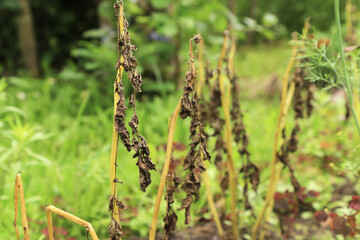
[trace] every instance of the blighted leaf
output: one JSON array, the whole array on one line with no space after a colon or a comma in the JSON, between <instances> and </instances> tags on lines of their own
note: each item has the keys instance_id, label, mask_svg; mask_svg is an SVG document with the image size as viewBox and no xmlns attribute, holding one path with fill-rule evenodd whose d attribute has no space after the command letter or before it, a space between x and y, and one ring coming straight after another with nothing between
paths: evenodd
<instances>
[{"instance_id":1,"label":"blighted leaf","mask_svg":"<svg viewBox=\"0 0 360 240\"><path fill-rule=\"evenodd\" d=\"M202 172L206 170L205 166L201 157L201 153L200 150L199 150L196 155L196 165L201 171Z\"/></svg>"},{"instance_id":2,"label":"blighted leaf","mask_svg":"<svg viewBox=\"0 0 360 240\"><path fill-rule=\"evenodd\" d=\"M191 94L192 93L194 88L193 81L196 76L195 74L190 71L189 70L186 74L185 87L184 86L183 96L181 100L181 105L180 116L183 120L184 119L189 116L191 116L193 107L192 105Z\"/></svg>"},{"instance_id":3,"label":"blighted leaf","mask_svg":"<svg viewBox=\"0 0 360 240\"><path fill-rule=\"evenodd\" d=\"M245 166L244 166L240 169L240 173L244 173L244 178L248 178L251 184L254 191L256 192L260 181L260 172L259 168L255 165L251 163L249 163Z\"/></svg>"},{"instance_id":4,"label":"blighted leaf","mask_svg":"<svg viewBox=\"0 0 360 240\"><path fill-rule=\"evenodd\" d=\"M108 233L110 237L110 240L120 240L122 236L122 228L119 222L117 222L112 216L110 226L108 228Z\"/></svg>"},{"instance_id":5,"label":"blighted leaf","mask_svg":"<svg viewBox=\"0 0 360 240\"><path fill-rule=\"evenodd\" d=\"M316 86L312 83L308 83L306 87L307 96L306 97L306 105L307 113L307 117L310 117L312 113L313 109L313 105L312 103L314 99L314 92L313 94L314 90L312 89Z\"/></svg>"},{"instance_id":6,"label":"blighted leaf","mask_svg":"<svg viewBox=\"0 0 360 240\"><path fill-rule=\"evenodd\" d=\"M164 235L163 240L169 240L170 238L170 233L171 233L176 230L176 225L178 218L176 214L172 208L171 211L167 213L163 220L164 222Z\"/></svg>"},{"instance_id":7,"label":"blighted leaf","mask_svg":"<svg viewBox=\"0 0 360 240\"><path fill-rule=\"evenodd\" d=\"M129 126L130 126L132 130L132 134L136 134L138 131L137 132L138 125L139 121L138 123L138 118L135 112L134 111L131 121L129 122Z\"/></svg>"},{"instance_id":8,"label":"blighted leaf","mask_svg":"<svg viewBox=\"0 0 360 240\"><path fill-rule=\"evenodd\" d=\"M119 80L121 81L116 82L115 94L119 94L119 100L116 104L116 113L114 118L115 126L116 131L118 132L121 139L121 140L128 151L131 151L130 136L130 135L125 125L125 120L126 112L125 112L127 108L125 104L124 88L121 79Z\"/></svg>"},{"instance_id":9,"label":"blighted leaf","mask_svg":"<svg viewBox=\"0 0 360 240\"><path fill-rule=\"evenodd\" d=\"M111 211L111 213L114 209L114 202L118 208L121 209L125 210L126 208L126 206L113 195L111 195L109 199L109 211Z\"/></svg>"},{"instance_id":10,"label":"blighted leaf","mask_svg":"<svg viewBox=\"0 0 360 240\"><path fill-rule=\"evenodd\" d=\"M297 135L300 130L300 128L298 122L296 122L296 124L293 130L292 131L290 139L288 141L287 150L290 152L295 152L297 150L298 142L298 137Z\"/></svg>"},{"instance_id":11,"label":"blighted leaf","mask_svg":"<svg viewBox=\"0 0 360 240\"><path fill-rule=\"evenodd\" d=\"M199 196L199 191L201 183L200 178L200 173L206 170L202 160L210 160L210 155L207 149L207 135L204 130L204 125L201 119L200 105L199 104L200 100L195 87L197 83L194 61L195 61L193 53L193 43L195 46L202 40L199 34L190 39L190 49L189 53L190 57L189 65L189 69L186 74L185 85L181 102L180 117L182 118L191 117L190 129L189 127L191 141L190 145L190 149L184 160L183 166L185 170L189 171L186 177L182 182L181 188L186 193L186 197L183 199L181 207L178 209L185 209L186 224L190 223L190 210L193 197L198 198Z\"/></svg>"},{"instance_id":12,"label":"blighted leaf","mask_svg":"<svg viewBox=\"0 0 360 240\"><path fill-rule=\"evenodd\" d=\"M185 224L189 224L191 221L190 208L193 201L193 197L192 196L188 196L186 197L182 200L182 204L181 205L178 209L179 210L185 209Z\"/></svg>"},{"instance_id":13,"label":"blighted leaf","mask_svg":"<svg viewBox=\"0 0 360 240\"><path fill-rule=\"evenodd\" d=\"M148 147L145 138L138 133L138 127L139 121L136 112L136 93L141 92L142 78L140 74L137 71L138 62L133 54L137 49L136 45L131 44L131 39L127 28L129 24L125 18L123 18L123 29L120 28L118 23L118 57L116 65L116 69L119 70L115 80L115 96L119 99L116 105L116 110L114 120L115 128L118 133L123 144L129 152L133 149L135 151L133 158L138 158L137 165L139 168L139 182L141 191L145 191L147 186L151 183L151 176L149 170L155 170L155 164L151 161L149 148ZM132 130L132 137L126 127L125 120L127 107L125 103L124 87L123 83L121 67L125 71L134 91L134 93L130 96L129 103L133 108L133 116L128 124ZM115 10L115 14L120 21L120 16L124 16L126 14L120 12L122 8L123 1L118 1L114 6Z\"/></svg>"},{"instance_id":14,"label":"blighted leaf","mask_svg":"<svg viewBox=\"0 0 360 240\"><path fill-rule=\"evenodd\" d=\"M140 189L145 192L146 189L149 184L150 186L151 180L151 176L149 172L149 170L156 170L156 166L155 165L152 161L150 157L150 152L146 141L144 137L140 135L137 135L138 139L135 139L134 144L135 153L133 157L138 157L137 165L139 168L139 175Z\"/></svg>"},{"instance_id":15,"label":"blighted leaf","mask_svg":"<svg viewBox=\"0 0 360 240\"><path fill-rule=\"evenodd\" d=\"M303 116L303 104L304 102L302 98L301 93L304 83L304 67L296 67L295 70L295 75L293 80L295 84L294 99L293 110L294 108L295 114L295 118L302 118Z\"/></svg>"}]
</instances>

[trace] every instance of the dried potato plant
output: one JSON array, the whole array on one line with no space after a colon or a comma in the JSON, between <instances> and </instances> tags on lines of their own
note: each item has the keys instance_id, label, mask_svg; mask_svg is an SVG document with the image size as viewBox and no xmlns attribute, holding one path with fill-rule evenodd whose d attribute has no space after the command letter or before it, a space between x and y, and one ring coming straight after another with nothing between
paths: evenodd
<instances>
[{"instance_id":1,"label":"dried potato plant","mask_svg":"<svg viewBox=\"0 0 360 240\"><path fill-rule=\"evenodd\" d=\"M119 218L119 208L124 210L125 206L118 200L117 196L116 183L120 182L116 177L117 155L119 137L128 152L134 151L133 158L137 158L137 165L139 168L139 179L141 191L145 191L147 187L151 182L150 170L157 170L150 157L150 152L146 140L138 131L138 117L136 113L136 93L141 92L142 79L141 75L137 72L137 62L132 53L138 49L131 43L130 35L127 29L128 23L124 14L124 10L123 1L117 1L114 6L117 19L118 37L118 59L116 65L117 73L114 84L114 120L113 137L111 153L111 174L110 178L111 184L111 194L109 204L109 210L111 213L111 222L108 230L111 240L117 240L122 238L122 230ZM123 81L122 76L125 71L134 91L129 100L129 105L133 108L133 112L131 120L128 124L132 131L131 136L127 128L125 120L127 106L126 105Z\"/></svg>"},{"instance_id":2,"label":"dried potato plant","mask_svg":"<svg viewBox=\"0 0 360 240\"><path fill-rule=\"evenodd\" d=\"M155 204L153 217L149 233L149 240L155 240L156 228L160 204L166 181L168 187L165 199L167 200L167 213L163 220L165 223L164 228L165 230L164 239L169 239L170 235L176 229L177 216L172 207L174 200L173 195L179 184L186 194L179 209L185 209L185 224L191 222L190 209L194 198L198 197L198 193L200 186L200 173L205 171L203 160L210 160L210 156L207 150L207 144L206 142L207 136L204 130L204 125L200 119L199 98L196 90L197 84L194 51L194 47L202 40L199 34L190 39L190 48L189 50L190 60L189 64L190 68L186 74L185 85L183 93L171 118L170 116L168 138L166 152L166 158L164 164L163 170ZM174 133L177 119L179 115L183 118L191 117L190 132L190 140L191 138L190 150L185 158L183 168L188 171L187 176L182 181L175 175L174 171L171 167L172 151Z\"/></svg>"},{"instance_id":3,"label":"dried potato plant","mask_svg":"<svg viewBox=\"0 0 360 240\"><path fill-rule=\"evenodd\" d=\"M287 163L288 146L296 151L297 145L297 137L296 135L299 130L296 125L292 134L292 139L289 141L286 140L285 131L287 117L292 100L297 87L297 91L300 91L303 71L295 71L295 79L289 84L289 76L298 55L299 54L298 45L293 45L292 55L283 77L281 103L279 116L276 128L273 150L273 158L272 160L270 181L266 197L265 203L260 213L252 230L252 239L258 239L263 240L265 236L265 229L260 227L264 222L266 223L273 209L274 203L274 196L281 171L281 162ZM294 109L297 117L302 116L303 100L299 98L299 94L295 100ZM305 26L303 30L303 36L307 36L309 26L309 22L308 18L305 22ZM296 188L300 186L293 174L291 167L290 173L292 174L292 181Z\"/></svg>"},{"instance_id":4,"label":"dried potato plant","mask_svg":"<svg viewBox=\"0 0 360 240\"><path fill-rule=\"evenodd\" d=\"M201 40L200 35L195 35L190 41L190 52L189 50L190 58L190 68L186 75L185 85L181 103L180 117L184 119L188 117L191 117L190 132L190 140L191 138L190 150L184 160L184 170L188 170L188 174L184 180L181 187L186 194L179 209L185 209L185 225L191 222L190 210L194 197L199 199L199 191L201 184L200 173L206 170L203 164L203 161L210 160L210 155L207 149L207 135L204 130L204 125L200 120L199 97L196 90L197 79L196 77L195 60L193 52L193 43L198 44Z\"/></svg>"},{"instance_id":5,"label":"dried potato plant","mask_svg":"<svg viewBox=\"0 0 360 240\"><path fill-rule=\"evenodd\" d=\"M240 90L239 79L236 74L236 70L234 64L236 48L236 43L233 35L231 41L231 46L229 49L229 56L227 68L227 75L230 82L231 88L231 96L232 104L230 114L233 125L232 132L234 136L234 140L237 146L238 153L245 159L244 163L239 172L243 174L244 185L243 190L243 196L244 206L245 210L250 210L254 218L255 214L252 206L249 200L248 193L249 189L249 182L256 193L260 180L260 173L259 169L256 165L251 162L250 157L250 153L248 150L248 145L249 141L248 136L245 125L243 119L243 114L241 110L240 103L240 95L239 97Z\"/></svg>"},{"instance_id":6,"label":"dried potato plant","mask_svg":"<svg viewBox=\"0 0 360 240\"><path fill-rule=\"evenodd\" d=\"M180 178L176 176L175 167L176 169L175 161L173 157L170 164L169 171L167 179L167 190L166 192L165 199L167 203L167 209L165 217L163 218L164 224L164 234L163 239L165 240L169 240L172 232L174 232L176 228L176 224L178 219L177 215L172 207L172 205L175 201L174 200L174 193L178 191L178 187L180 184Z\"/></svg>"},{"instance_id":7,"label":"dried potato plant","mask_svg":"<svg viewBox=\"0 0 360 240\"><path fill-rule=\"evenodd\" d=\"M123 144L129 152L133 150L135 152L132 158L137 158L137 165L139 168L140 178L139 176L140 185L140 189L145 192L147 187L151 182L151 176L148 170L155 170L155 166L150 157L150 152L146 140L138 131L138 123L139 125L138 117L136 113L136 93L141 92L142 79L141 75L137 72L137 61L133 54L133 52L137 50L136 46L131 44L130 34L127 29L128 23L124 16L122 0L120 3L115 4L116 15L120 18L120 16L123 16L123 29L118 29L120 33L118 40L118 51L122 54L118 58L116 69L121 71L117 74L115 84L115 94L118 95L119 99L116 104L116 113L114 118L115 128L118 133ZM122 79L122 68L127 74L127 76L130 81L134 91L132 95L130 95L129 101L129 105L133 108L133 112L131 120L128 124L132 131L132 135L131 139L125 124L126 108L124 90ZM123 11L119 14L118 10Z\"/></svg>"}]
</instances>

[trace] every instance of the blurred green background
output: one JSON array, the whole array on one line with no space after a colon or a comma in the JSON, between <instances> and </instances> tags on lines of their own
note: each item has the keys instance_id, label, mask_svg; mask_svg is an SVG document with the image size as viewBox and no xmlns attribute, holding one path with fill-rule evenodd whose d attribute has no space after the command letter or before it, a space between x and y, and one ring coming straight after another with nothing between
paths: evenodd
<instances>
[{"instance_id":1,"label":"blurred green background","mask_svg":"<svg viewBox=\"0 0 360 240\"><path fill-rule=\"evenodd\" d=\"M0 211L0 239L11 239L15 237L13 226L13 198L15 174L21 171L24 184L31 239L46 239L46 217L44 209L47 205L55 205L92 223L101 239L106 239L109 221L108 200L110 190L109 181L109 168L113 112L113 84L117 57L116 38L116 21L113 10L114 1L106 0L71 1L67 0L0 0ZM262 170L259 192L250 196L257 212L261 209L270 173L269 166L279 104L279 87L269 90L273 79L282 74L290 57L291 51L288 41L292 32L301 32L306 17L310 17L319 34L332 38L334 26L333 0L271 0L231 1L209 0L124 0L125 9L132 41L139 49L135 53L144 82L137 106L140 133L146 137L154 161L158 166L158 172L153 172L153 183L145 194L141 192L138 185L138 170L134 159L120 146L118 175L123 184L119 186L119 196L129 208L121 214L125 237L147 235L165 153L162 146L166 143L168 118L174 109L180 96L188 59L188 39L197 33L201 33L206 45L206 57L213 68L218 57L223 38L222 34L230 22L237 37L237 71L241 79L241 103L250 139L249 147L253 160ZM310 156L316 161L299 164L299 171L304 170L301 181L314 190L320 191L342 181L321 168L329 155L338 159L340 168L354 171L358 169L357 159L347 137L354 130L353 125L343 120L345 99L333 101L332 96L323 92L317 92L315 108L317 114L308 120L303 120L303 131L300 138L301 147L294 160L303 155ZM87 232L80 227L54 216L58 239L83 239ZM180 120L177 126L174 141L187 145L189 122ZM325 192L315 206L321 210L331 196ZM196 213L207 204L203 196L191 210ZM251 227L254 220L247 211L243 222ZM183 227L184 218L183 213L179 213L179 228ZM209 172L211 178L215 179L216 169L211 166ZM331 148L321 148L323 141L333 143ZM284 180L280 185L280 190L289 187L289 182ZM334 145L339 142L345 145L340 152ZM160 215L164 216L166 208L163 200ZM125 80L125 87L130 93L129 82ZM341 1L341 9L344 14L345 1ZM185 152L175 152L178 157L184 156ZM215 186L213 192L219 192L219 186ZM195 214L194 221L202 216ZM319 175L319 179L313 179L314 174ZM237 161L237 167L241 167L241 161ZM203 217L210 218L208 211ZM175 206L179 205L181 194ZM162 223L159 216L159 230ZM359 1L353 1L355 7ZM334 137L339 131L343 133Z\"/></svg>"}]
</instances>

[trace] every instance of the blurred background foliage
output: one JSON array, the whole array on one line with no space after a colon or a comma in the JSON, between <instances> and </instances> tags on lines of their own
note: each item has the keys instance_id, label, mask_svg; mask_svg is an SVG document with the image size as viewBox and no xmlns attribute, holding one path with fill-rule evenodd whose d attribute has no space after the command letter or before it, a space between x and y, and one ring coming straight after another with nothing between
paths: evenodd
<instances>
[{"instance_id":1,"label":"blurred background foliage","mask_svg":"<svg viewBox=\"0 0 360 240\"><path fill-rule=\"evenodd\" d=\"M109 218L107 206L109 192L108 179L113 107L113 82L117 57L116 36L116 21L114 16L112 0L51 0L0 0L0 208L2 212L0 222L0 239L9 239L13 236L13 195L15 174L22 170L31 234L36 239L44 239L45 235L41 234L46 225L45 206L53 204L91 222L101 238L105 239ZM168 119L177 103L180 93L175 91L183 82L188 59L188 39L200 31L205 41L207 59L212 63L218 58L224 31L230 22L235 32L238 40L237 68L243 90L241 94L245 121L250 139L249 149L253 160L262 170L261 178L266 182L259 186L258 194L249 196L259 212L265 194L270 173L268 165L279 103L277 88L271 88L269 78L274 79L284 71L291 52L286 42L293 31L301 31L305 17L311 17L311 24L326 36L330 36L333 28L333 0L271 0L231 1L209 0L124 0L126 16L129 22L132 41L139 49L135 54L144 80L143 93L138 96L142 102L136 106L139 117L139 131L147 138L154 162L161 165L165 155L163 145L166 141ZM316 94L315 116L303 123L305 127L299 140L302 147L298 156L306 155L305 163L295 165L303 170L302 180L318 192L344 180L330 176L327 169L313 168L327 164L326 159L330 156L340 170L347 169L355 174L360 169L358 158L351 144L353 130L344 120L344 99L334 101L331 96L321 92ZM157 190L156 184L152 184L145 194L139 191L137 169L134 161L124 149L120 147L121 165L119 175L124 182L119 191L129 209L123 212L122 221L125 235L146 236L151 218L153 200ZM26 67L22 47L19 41L19 16L25 1L30 3L40 78L33 77ZM67 236L82 239L86 231L61 219L55 219L55 225L67 229ZM188 144L188 122L179 120L174 141L183 144ZM207 204L203 197L191 210L197 212ZM332 193L322 193L327 196L321 202L317 202L317 208L322 210ZM253 224L250 212L246 212L243 221L249 225ZM216 171L212 166L208 168L210 177L215 181ZM183 227L184 215L179 213L179 228ZM153 175L153 183L159 182L159 171ZM285 179L280 185L281 190L290 186ZM340 152L336 146L340 140L344 149ZM124 81L126 90L131 91L128 81ZM330 148L321 148L323 142L330 144ZM165 205L161 205L161 217L165 212ZM340 132L335 140L331 137ZM203 217L210 218L208 211ZM358 6L358 0L353 2Z\"/></svg>"},{"instance_id":2,"label":"blurred background foliage","mask_svg":"<svg viewBox=\"0 0 360 240\"><path fill-rule=\"evenodd\" d=\"M151 0L147 1L129 0L126 4L126 12L130 26L130 32L134 43L142 48L136 54L143 76L148 83L144 87L144 91L161 93L173 90L182 80L182 73L186 65L182 64L187 57L187 41L195 33L202 32L209 50L208 55L210 60L216 58L216 53L222 40L222 31L227 28L228 21L232 24L240 43L249 44L271 43L275 40L287 39L291 32L301 30L305 18L310 15L312 24L321 30L328 30L333 20L332 14L333 0L319 1L274 0L270 1L259 0L245 1L232 0L228 2L216 0ZM113 11L113 0L68 1L57 1L29 0L33 18L34 34L37 44L37 58L42 76L47 76L59 72L61 81L77 84L81 87L84 83L89 84L89 77L96 79L97 85L103 93L107 90L101 88L112 76L111 66L116 62L115 30L116 26ZM21 73L24 68L24 63L18 41L17 16L21 10L21 1L3 0L0 3L0 27L2 31L0 38L0 74L6 76Z\"/></svg>"}]
</instances>

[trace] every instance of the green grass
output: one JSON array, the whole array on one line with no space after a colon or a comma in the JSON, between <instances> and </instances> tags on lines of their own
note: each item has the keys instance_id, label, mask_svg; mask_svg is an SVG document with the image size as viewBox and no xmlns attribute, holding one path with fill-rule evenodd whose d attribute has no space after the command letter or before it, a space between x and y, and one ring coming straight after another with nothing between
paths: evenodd
<instances>
[{"instance_id":1,"label":"green grass","mask_svg":"<svg viewBox=\"0 0 360 240\"><path fill-rule=\"evenodd\" d=\"M263 77L267 77L272 74L282 75L286 67L288 62L291 55L291 46L286 42L281 42L279 43L266 45L252 46L240 46L238 52L238 64L237 71L240 76L247 78L252 78L259 79Z\"/></svg>"},{"instance_id":2,"label":"green grass","mask_svg":"<svg viewBox=\"0 0 360 240\"><path fill-rule=\"evenodd\" d=\"M76 89L76 85L53 78L38 80L16 77L0 81L0 183L0 208L2 212L0 220L0 239L10 239L14 237L13 220L13 204L14 182L16 173L21 171L23 179L31 239L45 239L40 230L46 229L46 218L44 207L53 204L92 223L100 238L106 240L109 221L108 204L110 187L109 182L109 168L112 126L112 96L102 96L96 92L90 82L86 88ZM161 98L156 96L150 100L137 103L137 109L140 123L139 132L146 137L154 160L158 167L158 172L152 172L153 183L145 194L141 192L138 185L138 171L135 160L120 146L118 157L118 178L125 183L119 186L119 196L129 208L122 215L125 233L146 236L152 215L152 211L165 152L156 148L166 142L168 118L174 109L180 96L180 91ZM291 158L298 170L297 174L303 184L314 190L324 191L324 197L315 204L320 210L326 203L332 183L341 182L336 176L321 168L321 161L325 155L335 155L342 159L350 159L346 162L356 164L355 149L352 153L347 136L354 128L351 122L346 124L340 119L343 114L343 102L334 103L329 102L330 96L324 93L317 93L315 115L309 119L301 120L302 129L299 153L314 157L314 162L301 164L297 160L296 155ZM268 183L274 133L279 109L279 96L272 99L264 98L243 98L241 103L250 140L249 148L252 159L261 169L261 183L257 194L251 192L250 199L258 212L261 208ZM239 60L239 75L247 77L242 96L259 84L259 79L273 73L282 74L290 55L290 51L286 44L272 47L262 46L258 47L240 48L239 53L245 53L244 58ZM54 216L54 226L63 227L69 231L68 237L85 238L86 230ZM178 120L174 141L188 144L188 121ZM342 142L346 150L322 149L320 145L321 141ZM201 189L201 198L191 210L195 213L206 205L204 189ZM290 189L288 175L285 170L279 186L279 190ZM165 204L163 200L158 225L162 226L162 217L165 213ZM209 174L215 184L216 171L212 165L209 169ZM178 228L183 227L184 213L179 211ZM345 161L340 161L335 165L342 169L355 167L344 166ZM237 168L242 164L238 156L234 153ZM246 224L252 224L253 218L248 217L243 220ZM175 209L179 204L183 194L178 194ZM339 130L343 131L343 135L335 136ZM215 142L210 139L210 150ZM214 191L219 191L219 186L214 186ZM291 127L293 117L289 116ZM194 221L199 215L193 215ZM208 212L204 217L210 217ZM4 89L3 84L9 85ZM109 88L113 87L109 81ZM315 173L319 178L314 178Z\"/></svg>"}]
</instances>

